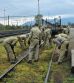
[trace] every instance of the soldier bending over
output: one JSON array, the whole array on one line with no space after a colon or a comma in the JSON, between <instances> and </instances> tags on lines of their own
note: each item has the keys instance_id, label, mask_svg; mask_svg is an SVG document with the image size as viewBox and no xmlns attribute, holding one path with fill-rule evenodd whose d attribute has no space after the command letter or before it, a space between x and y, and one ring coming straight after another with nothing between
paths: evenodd
<instances>
[{"instance_id":1,"label":"soldier bending over","mask_svg":"<svg viewBox=\"0 0 74 83\"><path fill-rule=\"evenodd\" d=\"M4 46L6 50L8 59L11 63L15 63L16 61L15 53L14 50L14 46L15 46L17 42L17 38L15 37L8 37L10 38L6 38L3 42Z\"/></svg>"}]
</instances>

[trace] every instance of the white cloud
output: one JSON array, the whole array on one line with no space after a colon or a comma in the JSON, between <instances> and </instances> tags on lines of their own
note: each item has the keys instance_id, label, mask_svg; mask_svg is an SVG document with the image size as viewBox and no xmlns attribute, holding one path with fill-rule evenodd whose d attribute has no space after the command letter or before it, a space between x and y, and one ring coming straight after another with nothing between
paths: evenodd
<instances>
[{"instance_id":1,"label":"white cloud","mask_svg":"<svg viewBox=\"0 0 74 83\"><path fill-rule=\"evenodd\" d=\"M21 17L23 18L10 19L9 20L9 24L12 25L18 25L16 24L21 25L24 23L29 22L34 20L34 17ZM45 18L50 19L59 18L60 15L62 17L60 18L65 18L74 17L74 14L57 14L59 15L49 16L43 16L43 19L47 19ZM6 26L8 24L8 20L5 20L5 23L3 19L2 21L1 19L0 22L2 24L4 24L4 22Z\"/></svg>"},{"instance_id":2,"label":"white cloud","mask_svg":"<svg viewBox=\"0 0 74 83\"><path fill-rule=\"evenodd\" d=\"M23 17L19 18L13 18L15 19L10 18L9 21L9 25L23 25L21 24L31 21L35 20L34 19L34 17ZM6 25L8 25L8 20L6 19L7 20L2 19L4 20L0 20L0 23Z\"/></svg>"},{"instance_id":3,"label":"white cloud","mask_svg":"<svg viewBox=\"0 0 74 83\"><path fill-rule=\"evenodd\" d=\"M49 16L45 16L42 18L46 19L46 18L50 19L59 18L60 15L62 17L60 18L65 18L74 17L74 14L57 14L59 15Z\"/></svg>"}]
</instances>

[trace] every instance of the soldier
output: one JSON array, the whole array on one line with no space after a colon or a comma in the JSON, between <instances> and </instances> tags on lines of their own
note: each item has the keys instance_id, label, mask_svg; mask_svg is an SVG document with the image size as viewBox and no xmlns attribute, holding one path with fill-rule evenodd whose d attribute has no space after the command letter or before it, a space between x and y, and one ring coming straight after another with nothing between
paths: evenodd
<instances>
[{"instance_id":1,"label":"soldier","mask_svg":"<svg viewBox=\"0 0 74 83\"><path fill-rule=\"evenodd\" d=\"M49 47L50 46L51 36L51 27L52 26L48 25L45 30L44 32L45 34L45 40L44 41L45 45Z\"/></svg>"},{"instance_id":2,"label":"soldier","mask_svg":"<svg viewBox=\"0 0 74 83\"><path fill-rule=\"evenodd\" d=\"M44 24L41 28L40 26L41 34L41 47L44 47L45 43L44 45L45 37L45 31L44 33L46 26Z\"/></svg>"},{"instance_id":3,"label":"soldier","mask_svg":"<svg viewBox=\"0 0 74 83\"><path fill-rule=\"evenodd\" d=\"M40 29L41 31L42 39L44 42L45 38L45 33L44 33L46 26L44 24Z\"/></svg>"},{"instance_id":4,"label":"soldier","mask_svg":"<svg viewBox=\"0 0 74 83\"><path fill-rule=\"evenodd\" d=\"M67 49L68 49L67 45L69 44L69 38L66 34L60 33L62 34L56 35L57 39L56 37L55 42L58 48L57 49L59 55L58 64L61 63L64 57L64 55Z\"/></svg>"},{"instance_id":5,"label":"soldier","mask_svg":"<svg viewBox=\"0 0 74 83\"><path fill-rule=\"evenodd\" d=\"M67 33L68 36L70 33L70 26L67 26L68 35Z\"/></svg>"},{"instance_id":6,"label":"soldier","mask_svg":"<svg viewBox=\"0 0 74 83\"><path fill-rule=\"evenodd\" d=\"M29 37L30 42L29 51L28 63L32 63L33 53L34 49L35 50L35 54L34 59L35 57L34 61L38 61L39 57L39 46L40 36L41 32L38 26L37 25L31 29Z\"/></svg>"},{"instance_id":7,"label":"soldier","mask_svg":"<svg viewBox=\"0 0 74 83\"><path fill-rule=\"evenodd\" d=\"M17 42L17 38L15 37L8 37L10 38L6 38L3 42L5 48L7 53L8 59L11 63L15 63L16 62L16 58L14 50L14 46L15 46Z\"/></svg>"},{"instance_id":8,"label":"soldier","mask_svg":"<svg viewBox=\"0 0 74 83\"><path fill-rule=\"evenodd\" d=\"M70 34L70 27L68 25L65 29L64 27L64 33L68 35Z\"/></svg>"},{"instance_id":9,"label":"soldier","mask_svg":"<svg viewBox=\"0 0 74 83\"><path fill-rule=\"evenodd\" d=\"M66 33L63 33L59 34L60 36L66 38L66 40L69 40L70 39L69 35L65 34Z\"/></svg>"},{"instance_id":10,"label":"soldier","mask_svg":"<svg viewBox=\"0 0 74 83\"><path fill-rule=\"evenodd\" d=\"M22 49L23 51L25 49L26 43L26 34L22 34L24 35L17 36L19 42Z\"/></svg>"},{"instance_id":11,"label":"soldier","mask_svg":"<svg viewBox=\"0 0 74 83\"><path fill-rule=\"evenodd\" d=\"M65 40L61 46L59 59L58 60L58 64L62 63L65 53L68 49L68 47L69 41Z\"/></svg>"},{"instance_id":12,"label":"soldier","mask_svg":"<svg viewBox=\"0 0 74 83\"><path fill-rule=\"evenodd\" d=\"M61 45L63 41L60 35L55 35L55 39L54 37L53 42L56 46L55 53L57 56L60 56L60 51Z\"/></svg>"}]
</instances>

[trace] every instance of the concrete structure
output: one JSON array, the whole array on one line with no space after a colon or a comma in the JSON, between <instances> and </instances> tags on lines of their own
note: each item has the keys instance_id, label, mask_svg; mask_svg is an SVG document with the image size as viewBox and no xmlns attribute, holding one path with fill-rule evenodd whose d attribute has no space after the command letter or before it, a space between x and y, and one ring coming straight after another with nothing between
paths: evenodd
<instances>
[{"instance_id":1,"label":"concrete structure","mask_svg":"<svg viewBox=\"0 0 74 83\"><path fill-rule=\"evenodd\" d=\"M74 50L71 50L71 72L74 73Z\"/></svg>"}]
</instances>

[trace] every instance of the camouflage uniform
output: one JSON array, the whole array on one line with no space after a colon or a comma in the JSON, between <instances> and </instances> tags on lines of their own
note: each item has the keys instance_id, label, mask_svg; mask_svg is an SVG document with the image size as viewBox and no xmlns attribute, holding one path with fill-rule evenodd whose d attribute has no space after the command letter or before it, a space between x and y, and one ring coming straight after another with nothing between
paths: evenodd
<instances>
[{"instance_id":1,"label":"camouflage uniform","mask_svg":"<svg viewBox=\"0 0 74 83\"><path fill-rule=\"evenodd\" d=\"M25 49L26 43L26 34L22 35L21 35L17 37L19 42L22 49L23 51Z\"/></svg>"},{"instance_id":2,"label":"camouflage uniform","mask_svg":"<svg viewBox=\"0 0 74 83\"><path fill-rule=\"evenodd\" d=\"M67 26L68 34L69 36L70 32L70 26Z\"/></svg>"},{"instance_id":3,"label":"camouflage uniform","mask_svg":"<svg viewBox=\"0 0 74 83\"><path fill-rule=\"evenodd\" d=\"M60 43L60 47L61 45L60 51L58 48L59 52L59 56L58 63L62 62L62 61L64 57L65 51L67 50L66 47L68 45L69 41L69 37L65 34L62 33L57 36L57 41L61 42Z\"/></svg>"},{"instance_id":4,"label":"camouflage uniform","mask_svg":"<svg viewBox=\"0 0 74 83\"><path fill-rule=\"evenodd\" d=\"M29 52L29 56L28 61L31 61L33 57L33 52L35 49L35 58L34 56L35 60L38 60L39 56L39 41L41 32L39 28L37 27L33 27L31 30L29 37L30 41Z\"/></svg>"},{"instance_id":5,"label":"camouflage uniform","mask_svg":"<svg viewBox=\"0 0 74 83\"><path fill-rule=\"evenodd\" d=\"M51 29L49 27L45 29L47 30L44 31L45 36L45 40L44 41L45 45L49 47L50 46L50 42L51 34Z\"/></svg>"},{"instance_id":6,"label":"camouflage uniform","mask_svg":"<svg viewBox=\"0 0 74 83\"><path fill-rule=\"evenodd\" d=\"M44 41L45 39L45 31L44 33L46 26L42 26L41 28L40 26L41 33L41 37L43 38L40 39Z\"/></svg>"},{"instance_id":7,"label":"camouflage uniform","mask_svg":"<svg viewBox=\"0 0 74 83\"><path fill-rule=\"evenodd\" d=\"M44 47L45 43L44 45L45 37L45 31L44 33L45 29L46 26L42 25L44 26L40 27L41 33L41 45L40 43L41 47Z\"/></svg>"},{"instance_id":8,"label":"camouflage uniform","mask_svg":"<svg viewBox=\"0 0 74 83\"><path fill-rule=\"evenodd\" d=\"M8 59L12 64L15 60L16 59L14 51L14 46L16 45L17 39L16 37L8 37L10 38L6 38L3 42L5 48L7 53Z\"/></svg>"},{"instance_id":9,"label":"camouflage uniform","mask_svg":"<svg viewBox=\"0 0 74 83\"><path fill-rule=\"evenodd\" d=\"M68 35L70 34L70 27L68 25L65 29L64 27L64 33Z\"/></svg>"}]
</instances>

